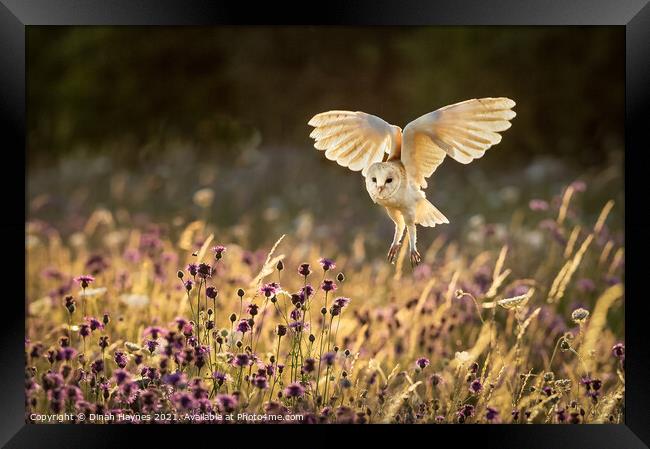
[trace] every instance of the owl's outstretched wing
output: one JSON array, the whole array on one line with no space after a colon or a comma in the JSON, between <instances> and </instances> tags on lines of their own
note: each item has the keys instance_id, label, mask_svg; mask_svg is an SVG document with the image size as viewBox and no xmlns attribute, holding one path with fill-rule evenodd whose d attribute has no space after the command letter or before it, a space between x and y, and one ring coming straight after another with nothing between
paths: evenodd
<instances>
[{"instance_id":1,"label":"owl's outstretched wing","mask_svg":"<svg viewBox=\"0 0 650 449\"><path fill-rule=\"evenodd\" d=\"M390 155L398 153L401 140L401 129L388 123L380 118L363 112L341 111L335 110L317 114L309 120L308 124L315 128L309 136L316 141L314 145L317 149L324 151L327 158L354 171L361 171L364 177L369 166L376 162L381 162L386 152Z\"/></svg>"},{"instance_id":2,"label":"owl's outstretched wing","mask_svg":"<svg viewBox=\"0 0 650 449\"><path fill-rule=\"evenodd\" d=\"M516 105L513 100L506 98L483 98L469 100L444 107L422 116L408 124L404 129L401 159L409 176L422 188L428 187L426 179L431 176L447 155L466 165L475 159L482 157L487 149L501 141L500 132L507 130L511 125L510 121L517 114L511 109Z\"/></svg>"}]
</instances>

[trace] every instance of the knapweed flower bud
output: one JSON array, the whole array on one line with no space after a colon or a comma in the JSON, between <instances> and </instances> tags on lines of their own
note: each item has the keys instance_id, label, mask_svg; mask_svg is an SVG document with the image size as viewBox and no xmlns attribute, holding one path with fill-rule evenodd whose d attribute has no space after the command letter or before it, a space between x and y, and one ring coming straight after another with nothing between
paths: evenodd
<instances>
[{"instance_id":1,"label":"knapweed flower bud","mask_svg":"<svg viewBox=\"0 0 650 449\"><path fill-rule=\"evenodd\" d=\"M312 334L310 334L309 337L308 336L310 342L313 343L315 340L315 336Z\"/></svg>"},{"instance_id":2,"label":"knapweed flower bud","mask_svg":"<svg viewBox=\"0 0 650 449\"><path fill-rule=\"evenodd\" d=\"M211 299L216 299L218 295L218 292L216 288L212 286L210 286L206 288L206 296Z\"/></svg>"},{"instance_id":3,"label":"knapweed flower bud","mask_svg":"<svg viewBox=\"0 0 650 449\"><path fill-rule=\"evenodd\" d=\"M234 323L237 319L237 315L234 313L232 313L229 318L232 323Z\"/></svg>"},{"instance_id":4,"label":"knapweed flower bud","mask_svg":"<svg viewBox=\"0 0 650 449\"><path fill-rule=\"evenodd\" d=\"M239 288L237 292L237 295L241 298L243 297L245 293L243 289Z\"/></svg>"},{"instance_id":5,"label":"knapweed flower bud","mask_svg":"<svg viewBox=\"0 0 650 449\"><path fill-rule=\"evenodd\" d=\"M581 324L585 322L589 316L589 311L583 308L579 308L573 311L571 316L573 321L577 324Z\"/></svg>"},{"instance_id":6,"label":"knapweed flower bud","mask_svg":"<svg viewBox=\"0 0 650 449\"><path fill-rule=\"evenodd\" d=\"M67 296L65 299L65 306L69 313L72 314L75 312L76 308L75 299L71 296Z\"/></svg>"},{"instance_id":7,"label":"knapweed flower bud","mask_svg":"<svg viewBox=\"0 0 650 449\"><path fill-rule=\"evenodd\" d=\"M182 270L178 270L177 275L178 278L182 280L184 276L184 272Z\"/></svg>"},{"instance_id":8,"label":"knapweed flower bud","mask_svg":"<svg viewBox=\"0 0 650 449\"><path fill-rule=\"evenodd\" d=\"M280 337L286 335L287 331L287 327L284 325L280 325L282 324L276 326L276 334Z\"/></svg>"},{"instance_id":9,"label":"knapweed flower bud","mask_svg":"<svg viewBox=\"0 0 650 449\"><path fill-rule=\"evenodd\" d=\"M321 309L321 313L322 315L326 315L327 311L328 310L324 307L322 308Z\"/></svg>"},{"instance_id":10,"label":"knapweed flower bud","mask_svg":"<svg viewBox=\"0 0 650 449\"><path fill-rule=\"evenodd\" d=\"M345 281L345 276L341 271L337 276L337 280L342 283L343 282Z\"/></svg>"},{"instance_id":11,"label":"knapweed flower bud","mask_svg":"<svg viewBox=\"0 0 650 449\"><path fill-rule=\"evenodd\" d=\"M284 267L283 262L281 261L279 261L276 266L276 267L278 271L282 271Z\"/></svg>"},{"instance_id":12,"label":"knapweed flower bud","mask_svg":"<svg viewBox=\"0 0 650 449\"><path fill-rule=\"evenodd\" d=\"M110 321L110 315L108 313L104 313L102 320L102 321L104 325L108 325Z\"/></svg>"},{"instance_id":13,"label":"knapweed flower bud","mask_svg":"<svg viewBox=\"0 0 650 449\"><path fill-rule=\"evenodd\" d=\"M184 283L186 291L191 291L193 287L193 281L190 279L189 279Z\"/></svg>"},{"instance_id":14,"label":"knapweed flower bud","mask_svg":"<svg viewBox=\"0 0 650 449\"><path fill-rule=\"evenodd\" d=\"M305 277L309 276L309 275L311 272L310 266L308 263L305 263L301 264L298 270L299 274Z\"/></svg>"}]
</instances>

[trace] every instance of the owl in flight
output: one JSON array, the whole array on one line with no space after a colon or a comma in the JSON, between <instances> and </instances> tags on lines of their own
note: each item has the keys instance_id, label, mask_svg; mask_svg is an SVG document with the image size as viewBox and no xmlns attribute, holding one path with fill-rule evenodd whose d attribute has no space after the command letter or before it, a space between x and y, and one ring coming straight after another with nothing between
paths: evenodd
<instances>
[{"instance_id":1,"label":"owl in flight","mask_svg":"<svg viewBox=\"0 0 650 449\"><path fill-rule=\"evenodd\" d=\"M384 207L395 226L395 234L388 253L388 261L392 263L400 247L405 228L409 235L410 260L413 267L422 260L417 248L416 225L433 227L437 224L449 223L448 219L426 199L427 178L431 176L447 155L459 162L465 164L482 157L487 149L501 141L500 132L507 130L516 114L512 109L516 103L509 98L483 98L469 100L447 106L424 115L409 123L404 129L390 124L376 116L361 112L334 110L317 114L307 123L314 128L310 135L315 141L315 148L324 151L327 158L354 171L360 171L365 178L366 188L372 200Z\"/></svg>"}]
</instances>

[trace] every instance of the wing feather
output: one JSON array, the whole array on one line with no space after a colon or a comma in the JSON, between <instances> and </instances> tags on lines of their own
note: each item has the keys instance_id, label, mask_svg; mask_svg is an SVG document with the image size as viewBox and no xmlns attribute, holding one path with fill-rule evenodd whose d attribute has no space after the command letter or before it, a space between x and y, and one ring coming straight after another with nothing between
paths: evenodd
<instances>
[{"instance_id":1,"label":"wing feather","mask_svg":"<svg viewBox=\"0 0 650 449\"><path fill-rule=\"evenodd\" d=\"M361 171L364 177L368 167L374 163L382 161L386 153L392 156L399 154L399 147L401 140L401 131L398 127L391 125L380 118L360 111L329 111L318 114L311 118L308 124L314 128L309 136L315 140L314 145L317 150L325 151L326 158L335 161L339 164L354 171Z\"/></svg>"},{"instance_id":2,"label":"wing feather","mask_svg":"<svg viewBox=\"0 0 650 449\"><path fill-rule=\"evenodd\" d=\"M432 175L447 155L460 163L467 164L483 156L486 150L502 141L500 133L511 127L510 121L517 115L512 109L516 103L509 98L502 98L491 98L473 99L447 106L422 116L408 124L404 130L401 158L408 175L422 188L428 187L426 179Z\"/></svg>"}]
</instances>

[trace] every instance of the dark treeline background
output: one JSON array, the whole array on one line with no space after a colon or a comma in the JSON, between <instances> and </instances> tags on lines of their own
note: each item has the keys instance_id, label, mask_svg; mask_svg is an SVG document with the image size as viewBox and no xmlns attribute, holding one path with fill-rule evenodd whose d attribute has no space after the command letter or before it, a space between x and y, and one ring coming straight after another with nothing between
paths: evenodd
<instances>
[{"instance_id":1,"label":"dark treeline background","mask_svg":"<svg viewBox=\"0 0 650 449\"><path fill-rule=\"evenodd\" d=\"M624 31L614 27L534 27L342 28L291 27L287 28L32 27L28 28L28 145L30 165L43 165L68 154L110 154L112 159L130 165L139 165L159 156L172 142L185 141L205 156L217 154L222 163L236 156L242 143L257 145L261 148L310 146L306 121L315 113L329 109L363 110L402 126L419 115L453 102L481 96L509 96L517 101L515 125L507 134L507 147L490 155L485 167L507 162L525 162L541 155L551 155L580 166L605 164L608 150L622 145L624 100Z\"/></svg>"}]
</instances>

